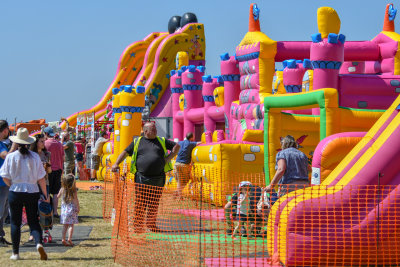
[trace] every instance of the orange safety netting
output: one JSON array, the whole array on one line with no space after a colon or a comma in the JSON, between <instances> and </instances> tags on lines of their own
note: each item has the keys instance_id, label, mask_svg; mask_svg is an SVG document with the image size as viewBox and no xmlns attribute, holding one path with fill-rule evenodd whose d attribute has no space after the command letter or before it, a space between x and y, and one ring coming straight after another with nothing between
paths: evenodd
<instances>
[{"instance_id":1,"label":"orange safety netting","mask_svg":"<svg viewBox=\"0 0 400 267\"><path fill-rule=\"evenodd\" d=\"M282 186L272 194L263 193L262 189L265 185L263 174L243 174L203 167L189 168L182 166L166 178L166 187L159 187L135 183L131 174L120 175L107 173L104 189L103 214L105 219L111 219L113 224L112 249L116 263L132 266L329 266L365 266L388 265L397 266L400 262L400 187L395 185L379 186L318 186L310 187L306 185ZM252 185L239 187L242 181L250 181Z\"/></svg>"}]
</instances>

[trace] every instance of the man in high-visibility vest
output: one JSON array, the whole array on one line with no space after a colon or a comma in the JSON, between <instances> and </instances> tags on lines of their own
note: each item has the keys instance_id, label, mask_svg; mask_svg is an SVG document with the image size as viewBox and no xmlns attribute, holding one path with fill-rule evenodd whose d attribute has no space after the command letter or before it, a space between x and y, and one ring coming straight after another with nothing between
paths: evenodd
<instances>
[{"instance_id":1,"label":"man in high-visibility vest","mask_svg":"<svg viewBox=\"0 0 400 267\"><path fill-rule=\"evenodd\" d=\"M165 173L172 170L171 160L178 152L180 148L179 144L161 137L157 137L157 130L154 123L148 122L143 125L143 132L144 136L135 138L131 144L119 155L115 163L112 167L112 171L117 171L121 162L129 155L132 157L131 164L131 172L135 174L135 191L136 195L135 202L135 232L140 233L144 231L144 218L147 209L147 217L146 224L150 231L156 232L160 231L156 224L157 214L159 203L165 183L166 177ZM168 149L172 152L168 154Z\"/></svg>"}]
</instances>

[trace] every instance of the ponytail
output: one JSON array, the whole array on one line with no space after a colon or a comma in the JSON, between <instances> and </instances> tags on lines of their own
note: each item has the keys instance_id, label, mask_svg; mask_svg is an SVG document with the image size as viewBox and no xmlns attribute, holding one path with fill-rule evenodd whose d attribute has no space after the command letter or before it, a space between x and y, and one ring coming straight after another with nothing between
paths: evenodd
<instances>
[{"instance_id":1,"label":"ponytail","mask_svg":"<svg viewBox=\"0 0 400 267\"><path fill-rule=\"evenodd\" d=\"M30 153L30 152L27 145L22 144L18 144L18 150L21 154L25 156L26 155L28 155L29 157Z\"/></svg>"}]
</instances>

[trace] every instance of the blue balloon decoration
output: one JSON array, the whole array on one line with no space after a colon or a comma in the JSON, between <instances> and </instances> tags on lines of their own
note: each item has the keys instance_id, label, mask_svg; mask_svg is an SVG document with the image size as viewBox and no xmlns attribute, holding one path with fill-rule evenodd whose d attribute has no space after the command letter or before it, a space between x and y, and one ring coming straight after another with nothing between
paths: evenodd
<instances>
[{"instance_id":1,"label":"blue balloon decoration","mask_svg":"<svg viewBox=\"0 0 400 267\"><path fill-rule=\"evenodd\" d=\"M131 93L132 91L132 86L128 85L124 86L124 91L128 93Z\"/></svg>"},{"instance_id":2,"label":"blue balloon decoration","mask_svg":"<svg viewBox=\"0 0 400 267\"><path fill-rule=\"evenodd\" d=\"M212 78L211 75L206 75L202 76L202 78L203 82L210 83L212 82Z\"/></svg>"},{"instance_id":3,"label":"blue balloon decoration","mask_svg":"<svg viewBox=\"0 0 400 267\"><path fill-rule=\"evenodd\" d=\"M303 67L307 69L311 69L312 67L311 61L308 59L304 59L303 62Z\"/></svg>"},{"instance_id":4,"label":"blue balloon decoration","mask_svg":"<svg viewBox=\"0 0 400 267\"><path fill-rule=\"evenodd\" d=\"M221 54L220 57L222 61L226 61L230 59L229 53L223 53L225 54Z\"/></svg>"},{"instance_id":5,"label":"blue balloon decoration","mask_svg":"<svg viewBox=\"0 0 400 267\"><path fill-rule=\"evenodd\" d=\"M314 43L318 43L322 41L321 33L317 33L312 35L311 34L312 42Z\"/></svg>"},{"instance_id":6,"label":"blue balloon decoration","mask_svg":"<svg viewBox=\"0 0 400 267\"><path fill-rule=\"evenodd\" d=\"M288 60L287 61L287 68L293 69L297 67L297 65L296 60L292 59Z\"/></svg>"},{"instance_id":7,"label":"blue balloon decoration","mask_svg":"<svg viewBox=\"0 0 400 267\"><path fill-rule=\"evenodd\" d=\"M197 66L197 68L200 72L204 73L206 68L204 67L206 66Z\"/></svg>"},{"instance_id":8,"label":"blue balloon decoration","mask_svg":"<svg viewBox=\"0 0 400 267\"><path fill-rule=\"evenodd\" d=\"M394 8L392 3L389 7L388 12L389 17L389 21L393 21L395 18L397 13L397 9L394 9Z\"/></svg>"},{"instance_id":9,"label":"blue balloon decoration","mask_svg":"<svg viewBox=\"0 0 400 267\"><path fill-rule=\"evenodd\" d=\"M145 87L143 86L137 86L136 91L136 93L140 93L140 94L145 92Z\"/></svg>"},{"instance_id":10,"label":"blue balloon decoration","mask_svg":"<svg viewBox=\"0 0 400 267\"><path fill-rule=\"evenodd\" d=\"M190 65L188 68L188 71L191 72L195 72L196 68L194 65Z\"/></svg>"},{"instance_id":11,"label":"blue balloon decoration","mask_svg":"<svg viewBox=\"0 0 400 267\"><path fill-rule=\"evenodd\" d=\"M328 43L335 43L335 45L338 41L338 37L339 37L337 34L333 33L329 33L328 38Z\"/></svg>"},{"instance_id":12,"label":"blue balloon decoration","mask_svg":"<svg viewBox=\"0 0 400 267\"><path fill-rule=\"evenodd\" d=\"M253 7L253 17L256 22L259 18L259 16L260 10L256 4L254 4Z\"/></svg>"},{"instance_id":13,"label":"blue balloon decoration","mask_svg":"<svg viewBox=\"0 0 400 267\"><path fill-rule=\"evenodd\" d=\"M340 33L338 39L343 45L345 43L346 39L345 35L341 34Z\"/></svg>"},{"instance_id":14,"label":"blue balloon decoration","mask_svg":"<svg viewBox=\"0 0 400 267\"><path fill-rule=\"evenodd\" d=\"M119 93L119 88L113 88L112 91L113 95L115 95Z\"/></svg>"},{"instance_id":15,"label":"blue balloon decoration","mask_svg":"<svg viewBox=\"0 0 400 267\"><path fill-rule=\"evenodd\" d=\"M223 83L224 81L222 77L223 76L218 75L213 77L216 78L218 82L219 83Z\"/></svg>"}]
</instances>

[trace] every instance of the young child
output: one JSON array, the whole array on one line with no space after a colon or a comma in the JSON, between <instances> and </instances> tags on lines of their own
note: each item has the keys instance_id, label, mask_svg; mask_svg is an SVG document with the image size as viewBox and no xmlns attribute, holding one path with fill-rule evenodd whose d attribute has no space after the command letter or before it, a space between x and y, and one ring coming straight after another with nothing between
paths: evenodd
<instances>
[{"instance_id":1,"label":"young child","mask_svg":"<svg viewBox=\"0 0 400 267\"><path fill-rule=\"evenodd\" d=\"M62 186L58 194L58 198L62 200L61 209L60 223L64 225L62 235L62 242L64 246L73 246L72 239L73 230L74 228L74 224L78 224L78 214L80 210L79 205L79 201L77 196L77 192L75 183L75 179L73 174L68 174L63 177L61 182ZM66 242L66 233L68 230L68 239Z\"/></svg>"},{"instance_id":2,"label":"young child","mask_svg":"<svg viewBox=\"0 0 400 267\"><path fill-rule=\"evenodd\" d=\"M260 191L258 187L254 186L249 182L246 181L239 184L239 190L240 190L237 201L237 215L238 223L235 228L232 234L233 239L237 233L242 227L246 227L247 238L254 238L253 232L255 234L254 227L258 227L258 225L263 219L257 215L256 208L257 201L260 195Z\"/></svg>"},{"instance_id":3,"label":"young child","mask_svg":"<svg viewBox=\"0 0 400 267\"><path fill-rule=\"evenodd\" d=\"M270 210L273 204L277 201L278 197L277 193L275 191L269 194L266 192L264 190L257 204L257 212L258 216L262 218L264 222L265 223L261 226L265 226L265 224L268 220L268 215L269 217ZM266 233L265 231L264 234Z\"/></svg>"}]
</instances>

